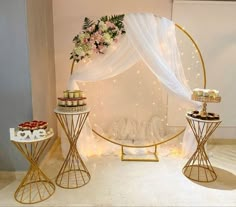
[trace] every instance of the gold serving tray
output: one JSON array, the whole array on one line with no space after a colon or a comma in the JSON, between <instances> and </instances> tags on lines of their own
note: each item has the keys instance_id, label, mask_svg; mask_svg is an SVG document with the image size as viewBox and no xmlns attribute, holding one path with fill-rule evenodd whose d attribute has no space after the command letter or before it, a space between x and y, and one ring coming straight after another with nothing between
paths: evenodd
<instances>
[{"instance_id":1,"label":"gold serving tray","mask_svg":"<svg viewBox=\"0 0 236 207\"><path fill-rule=\"evenodd\" d=\"M213 103L217 103L221 102L221 97L220 96L218 97L212 97L198 96L192 95L191 99L192 97L192 101L193 100L201 102Z\"/></svg>"}]
</instances>

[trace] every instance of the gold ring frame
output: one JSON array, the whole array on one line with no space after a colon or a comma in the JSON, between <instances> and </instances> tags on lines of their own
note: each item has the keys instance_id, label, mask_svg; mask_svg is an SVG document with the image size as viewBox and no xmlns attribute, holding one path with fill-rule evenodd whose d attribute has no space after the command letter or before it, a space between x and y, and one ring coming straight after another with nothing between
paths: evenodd
<instances>
[{"instance_id":1,"label":"gold ring frame","mask_svg":"<svg viewBox=\"0 0 236 207\"><path fill-rule=\"evenodd\" d=\"M171 140L172 140L182 134L185 130L185 128L181 130L174 135L170 137L169 137L165 140L160 142L148 145L132 145L122 144L112 140L107 137L104 136L97 132L96 130L92 129L93 132L97 135L105 140L117 145L121 146L121 160L124 161L152 161L157 162L159 161L157 151L157 146L165 143ZM150 148L152 147L154 148L154 152L152 153L153 157L153 158L144 159L134 158L126 158L127 155L125 154L124 149L127 148ZM206 74L204 61L201 53L199 48L197 44L192 37L184 28L177 24L175 24L176 28L177 28L185 34L191 41L196 49L199 56L202 67L203 73L203 88L206 88ZM75 63L75 60L72 61L71 70L71 75L73 72L74 67Z\"/></svg>"}]
</instances>

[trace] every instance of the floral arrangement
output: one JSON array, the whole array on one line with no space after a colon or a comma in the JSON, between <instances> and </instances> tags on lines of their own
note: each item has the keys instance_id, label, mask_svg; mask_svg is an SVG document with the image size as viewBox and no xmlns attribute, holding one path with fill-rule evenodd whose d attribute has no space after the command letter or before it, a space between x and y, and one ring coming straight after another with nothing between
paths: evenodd
<instances>
[{"instance_id":1,"label":"floral arrangement","mask_svg":"<svg viewBox=\"0 0 236 207\"><path fill-rule=\"evenodd\" d=\"M114 42L117 42L120 36L125 33L123 21L124 17L124 15L114 15L110 17L106 16L101 17L97 22L95 22L86 17L84 20L83 29L81 33L80 33L74 37L73 41L75 45L71 53L71 55L70 59L72 59L77 62L78 62L85 58L86 57L90 57L92 54L97 53L102 53L103 55L105 48L106 48Z\"/></svg>"}]
</instances>

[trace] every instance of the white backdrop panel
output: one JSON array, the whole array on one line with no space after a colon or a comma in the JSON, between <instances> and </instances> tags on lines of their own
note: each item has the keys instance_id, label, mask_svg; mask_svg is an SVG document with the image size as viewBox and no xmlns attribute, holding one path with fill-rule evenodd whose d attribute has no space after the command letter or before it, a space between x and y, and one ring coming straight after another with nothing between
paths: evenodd
<instances>
[{"instance_id":1,"label":"white backdrop panel","mask_svg":"<svg viewBox=\"0 0 236 207\"><path fill-rule=\"evenodd\" d=\"M236 19L236 2L192 1L174 1L172 19L177 23L184 27L191 35L197 43L202 53L206 68L207 82L207 88L214 88L220 91L222 98L222 102L219 104L208 104L208 111L219 113L223 121L221 127L236 127L236 112L233 107L236 106L235 90L236 64L236 60L235 56L236 52L236 28L234 20ZM173 101L169 101L169 115L174 113L176 116L168 117L169 125L176 126L184 125L186 123L183 114Z\"/></svg>"}]
</instances>

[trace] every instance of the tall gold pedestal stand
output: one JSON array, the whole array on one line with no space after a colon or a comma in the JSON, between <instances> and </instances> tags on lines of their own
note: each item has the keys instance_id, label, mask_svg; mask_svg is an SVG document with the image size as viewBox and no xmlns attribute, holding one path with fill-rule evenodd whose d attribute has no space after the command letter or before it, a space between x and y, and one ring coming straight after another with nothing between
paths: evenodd
<instances>
[{"instance_id":1,"label":"tall gold pedestal stand","mask_svg":"<svg viewBox=\"0 0 236 207\"><path fill-rule=\"evenodd\" d=\"M76 144L82 129L87 118L89 114L89 110L87 110L79 112L63 112L56 109L54 111L69 141L70 145L69 151L59 172L56 178L56 184L62 188L71 189L80 187L88 183L91 177L88 170L87 169L81 158L77 149Z\"/></svg>"},{"instance_id":2,"label":"tall gold pedestal stand","mask_svg":"<svg viewBox=\"0 0 236 207\"><path fill-rule=\"evenodd\" d=\"M186 118L192 130L197 142L197 148L196 150L184 167L183 170L184 175L190 179L195 181L202 182L210 182L216 180L217 176L211 164L207 154L205 150L205 145L207 141L212 134L214 132L221 122L221 120L203 120L199 118L194 118L186 114ZM191 99L203 102L203 107L200 113L201 116L207 116L206 107L207 106L206 102L218 102L220 101L220 97L216 98L217 99L204 98L200 98L198 99L194 97Z\"/></svg>"},{"instance_id":3,"label":"tall gold pedestal stand","mask_svg":"<svg viewBox=\"0 0 236 207\"><path fill-rule=\"evenodd\" d=\"M190 126L191 127L197 142L197 148L196 150L184 167L183 170L184 175L189 178L195 181L203 182L207 182L214 181L217 177L217 176L212 166L205 150L205 145L208 139L219 125L221 122L220 120L214 121L208 121L196 119L191 118L193 117L186 116L188 122Z\"/></svg>"},{"instance_id":4,"label":"tall gold pedestal stand","mask_svg":"<svg viewBox=\"0 0 236 207\"><path fill-rule=\"evenodd\" d=\"M49 142L51 137L55 134L51 131L52 132L42 139L29 140L29 141L25 140L19 141L21 140L11 140L23 155L30 163L30 167L26 175L23 179L16 191L14 195L15 199L19 202L23 204L32 204L40 202L45 200L49 198L55 191L55 186L52 182L41 170L38 165L38 162L41 154L42 154Z\"/></svg>"}]
</instances>

